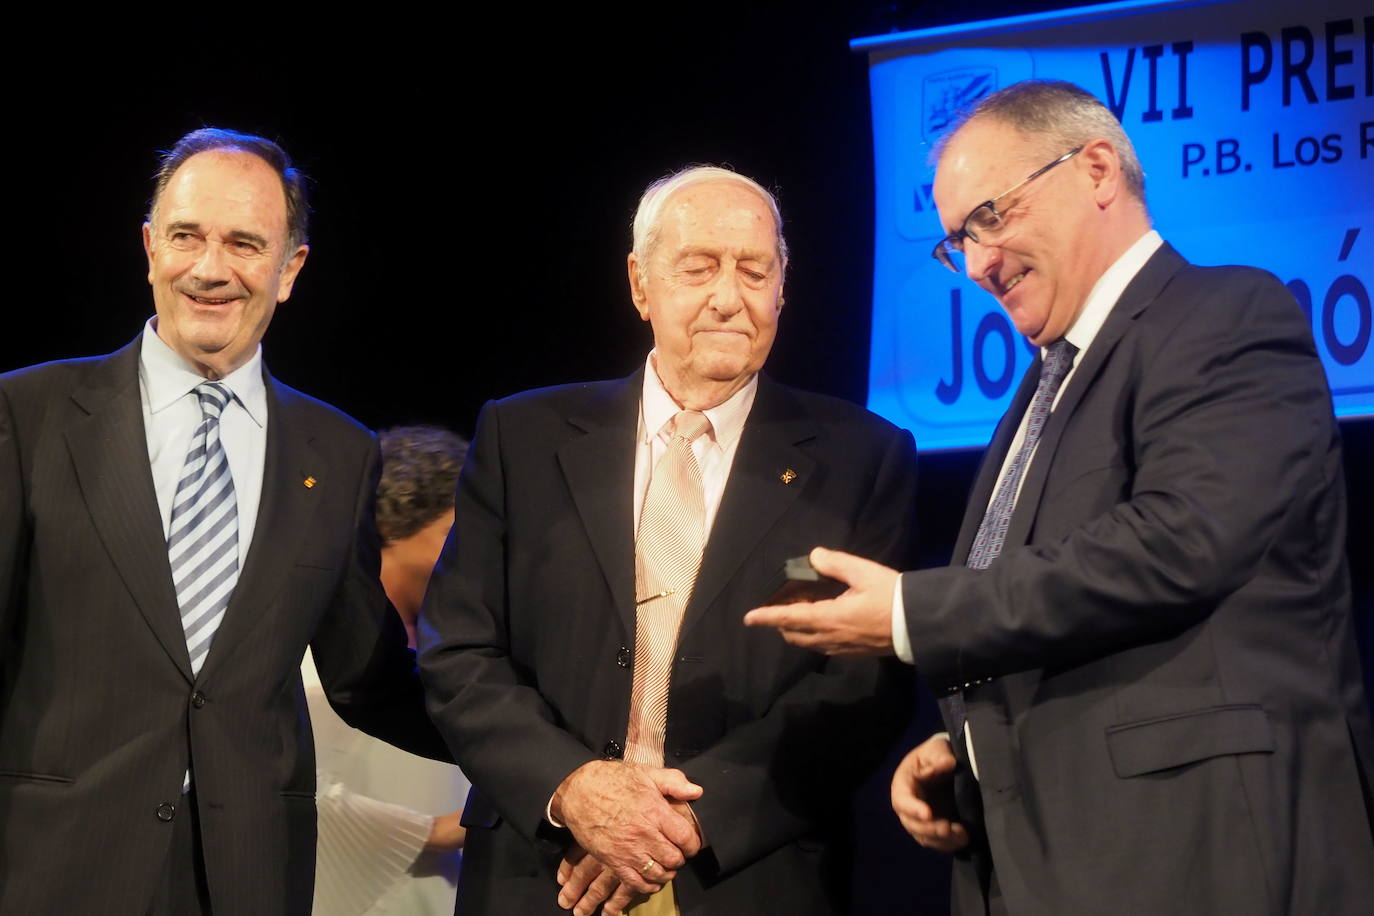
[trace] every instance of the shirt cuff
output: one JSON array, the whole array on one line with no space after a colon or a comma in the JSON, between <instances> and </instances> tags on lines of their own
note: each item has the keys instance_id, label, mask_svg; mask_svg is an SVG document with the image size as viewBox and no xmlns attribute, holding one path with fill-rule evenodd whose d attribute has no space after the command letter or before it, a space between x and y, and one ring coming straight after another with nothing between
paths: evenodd
<instances>
[{"instance_id":1,"label":"shirt cuff","mask_svg":"<svg viewBox=\"0 0 1374 916\"><path fill-rule=\"evenodd\" d=\"M556 828L563 829L567 826L555 818L552 812L552 803L555 795L551 795L546 804L545 813L545 819Z\"/></svg>"},{"instance_id":2,"label":"shirt cuff","mask_svg":"<svg viewBox=\"0 0 1374 916\"><path fill-rule=\"evenodd\" d=\"M892 601L892 618L891 625L893 646L897 657L906 664L914 664L914 653L911 644L906 621L902 585L903 574L899 574L894 585Z\"/></svg>"}]
</instances>

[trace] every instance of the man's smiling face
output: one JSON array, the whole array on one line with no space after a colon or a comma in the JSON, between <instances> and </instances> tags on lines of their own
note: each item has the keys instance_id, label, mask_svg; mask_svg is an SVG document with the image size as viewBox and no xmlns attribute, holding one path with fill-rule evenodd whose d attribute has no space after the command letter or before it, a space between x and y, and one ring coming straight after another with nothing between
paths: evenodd
<instances>
[{"instance_id":1,"label":"man's smiling face","mask_svg":"<svg viewBox=\"0 0 1374 916\"><path fill-rule=\"evenodd\" d=\"M289 250L286 203L281 177L265 161L250 153L227 149L195 154L177 169L156 201L151 222L142 227L157 315L157 333L168 345L210 379L223 377L251 359L279 303L286 300L308 250L303 244Z\"/></svg>"},{"instance_id":2,"label":"man's smiling face","mask_svg":"<svg viewBox=\"0 0 1374 916\"><path fill-rule=\"evenodd\" d=\"M964 258L968 277L996 298L1020 332L1042 347L1063 336L1077 316L1097 279L1111 260L1094 234L1096 205L1082 155L1068 160L998 203L1004 222L994 241L964 239ZM934 199L947 233L957 232L972 209L1021 182L1026 176L1068 150L1052 149L1008 125L989 119L976 119L966 124L949 142L940 159L934 186Z\"/></svg>"}]
</instances>

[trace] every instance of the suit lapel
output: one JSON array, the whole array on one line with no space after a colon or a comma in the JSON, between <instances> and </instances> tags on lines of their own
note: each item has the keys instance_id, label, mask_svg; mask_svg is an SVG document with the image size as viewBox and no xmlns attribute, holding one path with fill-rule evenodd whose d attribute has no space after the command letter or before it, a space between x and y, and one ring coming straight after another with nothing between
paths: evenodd
<instances>
[{"instance_id":1,"label":"suit lapel","mask_svg":"<svg viewBox=\"0 0 1374 916\"><path fill-rule=\"evenodd\" d=\"M627 634L635 633L633 486L639 403L643 382L642 371L602 389L568 420L580 433L559 446L556 453L567 485Z\"/></svg>"},{"instance_id":2,"label":"suit lapel","mask_svg":"<svg viewBox=\"0 0 1374 916\"><path fill-rule=\"evenodd\" d=\"M805 488L815 469L815 461L799 445L818 436L818 426L785 389L760 375L758 389L738 447L704 553L691 598L684 615L681 631L684 636L715 600L745 560ZM769 596L761 594L752 598L761 602ZM793 474L784 481L785 471Z\"/></svg>"},{"instance_id":3,"label":"suit lapel","mask_svg":"<svg viewBox=\"0 0 1374 916\"><path fill-rule=\"evenodd\" d=\"M87 384L73 393L73 400L88 415L67 428L66 438L81 491L93 523L114 564L150 629L188 681L192 680L189 658L170 572L166 544L150 467L138 379L138 365L142 336L95 366Z\"/></svg>"},{"instance_id":4,"label":"suit lapel","mask_svg":"<svg viewBox=\"0 0 1374 916\"><path fill-rule=\"evenodd\" d=\"M1138 315L1157 297L1173 276L1187 262L1167 243L1151 257L1127 286L1090 345L1045 425L1032 462L1027 471L1006 536L1006 546L1023 545L1028 540L1063 433L1076 408L1103 368L1124 334Z\"/></svg>"},{"instance_id":5,"label":"suit lapel","mask_svg":"<svg viewBox=\"0 0 1374 916\"><path fill-rule=\"evenodd\" d=\"M204 683L267 613L296 560L319 499L332 487L352 485L334 476L300 407L301 395L276 383L264 367L268 409L268 422L262 488L252 541L231 600L199 676ZM315 483L308 487L303 482L312 477Z\"/></svg>"}]
</instances>

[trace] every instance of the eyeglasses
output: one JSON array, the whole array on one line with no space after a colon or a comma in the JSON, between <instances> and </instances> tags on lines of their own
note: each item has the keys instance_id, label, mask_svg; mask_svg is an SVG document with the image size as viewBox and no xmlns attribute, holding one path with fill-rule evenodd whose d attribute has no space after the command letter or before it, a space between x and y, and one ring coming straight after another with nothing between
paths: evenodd
<instances>
[{"instance_id":1,"label":"eyeglasses","mask_svg":"<svg viewBox=\"0 0 1374 916\"><path fill-rule=\"evenodd\" d=\"M933 249L932 256L951 271L962 274L964 239L968 238L980 243L995 236L1004 226L1004 216L997 208L997 202L1079 153L1083 146L1071 150L1053 161L1035 171L1006 191L980 204L969 213L958 231L940 240Z\"/></svg>"}]
</instances>

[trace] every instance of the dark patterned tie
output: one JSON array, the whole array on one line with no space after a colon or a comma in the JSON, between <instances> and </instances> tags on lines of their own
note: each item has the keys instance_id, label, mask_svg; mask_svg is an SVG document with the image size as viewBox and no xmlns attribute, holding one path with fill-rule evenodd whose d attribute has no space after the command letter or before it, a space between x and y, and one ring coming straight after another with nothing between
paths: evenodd
<instances>
[{"instance_id":1,"label":"dark patterned tie","mask_svg":"<svg viewBox=\"0 0 1374 916\"><path fill-rule=\"evenodd\" d=\"M194 436L175 492L168 537L169 560L193 673L199 673L238 579L238 518L233 480L220 439L220 417L234 395L222 385L206 382L195 388L203 416Z\"/></svg>"},{"instance_id":2,"label":"dark patterned tie","mask_svg":"<svg viewBox=\"0 0 1374 916\"><path fill-rule=\"evenodd\" d=\"M1028 412L1025 434L1022 444L1004 471L980 525L966 561L966 567L985 570L1002 551L1024 472L1031 459L1058 392L1073 363L1078 348L1062 337L1047 347L1036 390ZM962 739L966 718L962 692L956 692L948 697L947 702L956 733L956 739Z\"/></svg>"}]
</instances>

